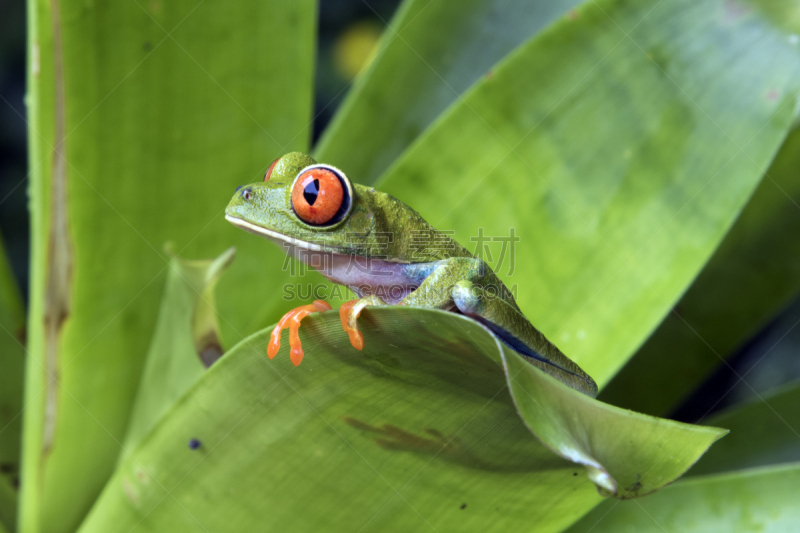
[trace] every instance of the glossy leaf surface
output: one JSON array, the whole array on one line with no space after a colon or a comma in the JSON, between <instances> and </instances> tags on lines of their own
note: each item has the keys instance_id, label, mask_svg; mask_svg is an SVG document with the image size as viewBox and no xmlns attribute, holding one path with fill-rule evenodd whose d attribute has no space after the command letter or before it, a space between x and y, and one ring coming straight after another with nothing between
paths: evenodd
<instances>
[{"instance_id":1,"label":"glossy leaf surface","mask_svg":"<svg viewBox=\"0 0 800 533\"><path fill-rule=\"evenodd\" d=\"M300 367L292 367L285 346L273 361L265 359L268 329L243 342L208 370L119 467L81 531L90 532L131 524L143 531L181 531L195 528L248 530L254 528L310 530L321 527L375 530L431 527L452 530L513 531L535 520L540 531L559 531L601 499L581 467L560 458L536 439L535 435L560 454L585 463L589 452L621 485L620 496L634 496L639 489L627 485L637 478L645 493L681 475L723 431L638 416L603 404L566 387L523 361L476 322L452 313L395 307L365 311L360 319L366 347L359 352L351 348L335 311L307 318L300 331L306 355ZM610 479L589 468L594 480L607 485ZM186 445L192 438L202 444L195 450Z\"/></svg>"}]
</instances>

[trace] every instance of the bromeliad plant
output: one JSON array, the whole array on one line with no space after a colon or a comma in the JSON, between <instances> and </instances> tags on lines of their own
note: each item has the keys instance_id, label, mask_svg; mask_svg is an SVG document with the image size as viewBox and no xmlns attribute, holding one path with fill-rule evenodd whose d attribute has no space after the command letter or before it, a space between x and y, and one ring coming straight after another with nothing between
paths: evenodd
<instances>
[{"instance_id":1,"label":"bromeliad plant","mask_svg":"<svg viewBox=\"0 0 800 533\"><path fill-rule=\"evenodd\" d=\"M8 271L2 273L2 372L0 528L25 532L327 530L537 531L647 529L778 529L800 519L789 498L800 477L795 405L800 387L788 387L766 401L732 410L709 422L732 430L689 472L704 474L675 482L726 430L681 424L612 406L665 415L681 401L798 292L798 165L797 96L800 86L800 8L788 1L636 1L406 0L388 26L374 61L357 80L319 144L309 148L315 25L314 1L29 2L32 265L23 397L21 307ZM271 160L295 149L346 171L351 180L396 195L462 244L509 243L505 266L492 264L531 321L596 380L603 403L573 390L532 366L479 323L451 312L394 306L363 311L359 324L366 347L353 351L334 311L305 318L301 331L305 360L295 368L287 357L265 358L272 323L299 302L297 282L330 288L315 272L293 277L281 251L226 224L222 211L236 186L261 180Z\"/></svg>"}]
</instances>

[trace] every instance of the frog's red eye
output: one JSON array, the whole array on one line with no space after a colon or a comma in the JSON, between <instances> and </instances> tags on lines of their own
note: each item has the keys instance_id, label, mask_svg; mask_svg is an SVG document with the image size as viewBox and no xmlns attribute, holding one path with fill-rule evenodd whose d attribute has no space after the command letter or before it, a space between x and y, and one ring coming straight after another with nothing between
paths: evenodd
<instances>
[{"instance_id":1,"label":"frog's red eye","mask_svg":"<svg viewBox=\"0 0 800 533\"><path fill-rule=\"evenodd\" d=\"M264 178L264 181L268 181L270 178L275 166L280 159L279 157L272 162L267 171Z\"/></svg>"},{"instance_id":2,"label":"frog's red eye","mask_svg":"<svg viewBox=\"0 0 800 533\"><path fill-rule=\"evenodd\" d=\"M329 225L340 221L349 212L350 198L349 183L332 168L321 165L315 165L304 170L300 173L293 184L291 198L292 207L299 218L306 223L314 225Z\"/></svg>"}]
</instances>

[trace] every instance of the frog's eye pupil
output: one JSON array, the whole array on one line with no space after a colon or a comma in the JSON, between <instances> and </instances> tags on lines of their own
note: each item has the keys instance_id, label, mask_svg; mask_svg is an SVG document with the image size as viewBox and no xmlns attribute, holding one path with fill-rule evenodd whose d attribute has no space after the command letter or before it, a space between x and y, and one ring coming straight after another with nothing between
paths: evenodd
<instances>
[{"instance_id":1,"label":"frog's eye pupil","mask_svg":"<svg viewBox=\"0 0 800 533\"><path fill-rule=\"evenodd\" d=\"M242 196L246 201L250 201L253 197L252 190L249 188L242 190Z\"/></svg>"},{"instance_id":2,"label":"frog's eye pupil","mask_svg":"<svg viewBox=\"0 0 800 533\"><path fill-rule=\"evenodd\" d=\"M304 187L303 196L309 206L313 206L318 198L320 189L320 184L319 179L314 179L307 182Z\"/></svg>"}]
</instances>

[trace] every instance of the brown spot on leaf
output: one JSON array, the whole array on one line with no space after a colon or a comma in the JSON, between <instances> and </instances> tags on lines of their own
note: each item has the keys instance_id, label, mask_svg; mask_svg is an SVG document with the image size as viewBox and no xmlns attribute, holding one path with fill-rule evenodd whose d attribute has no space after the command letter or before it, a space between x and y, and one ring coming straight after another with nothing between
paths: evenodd
<instances>
[{"instance_id":1,"label":"brown spot on leaf","mask_svg":"<svg viewBox=\"0 0 800 533\"><path fill-rule=\"evenodd\" d=\"M386 450L411 452L429 455L451 462L470 467L495 471L504 469L503 466L491 464L476 455L470 450L466 448L461 440L454 435L448 436L437 430L428 427L423 430L426 435L419 435L390 424L384 424L380 427L371 425L351 417L343 417L345 423L358 430L376 435L374 441L377 445Z\"/></svg>"},{"instance_id":2,"label":"brown spot on leaf","mask_svg":"<svg viewBox=\"0 0 800 533\"><path fill-rule=\"evenodd\" d=\"M60 2L53 0L51 4L51 14L53 41L54 146L50 184L50 219L46 263L46 282L44 300L44 351L46 387L42 439L42 451L44 455L49 454L55 437L57 407L59 384L59 355L60 335L71 310L72 248L68 230L67 173L65 123L66 117L65 88L60 17Z\"/></svg>"}]
</instances>

